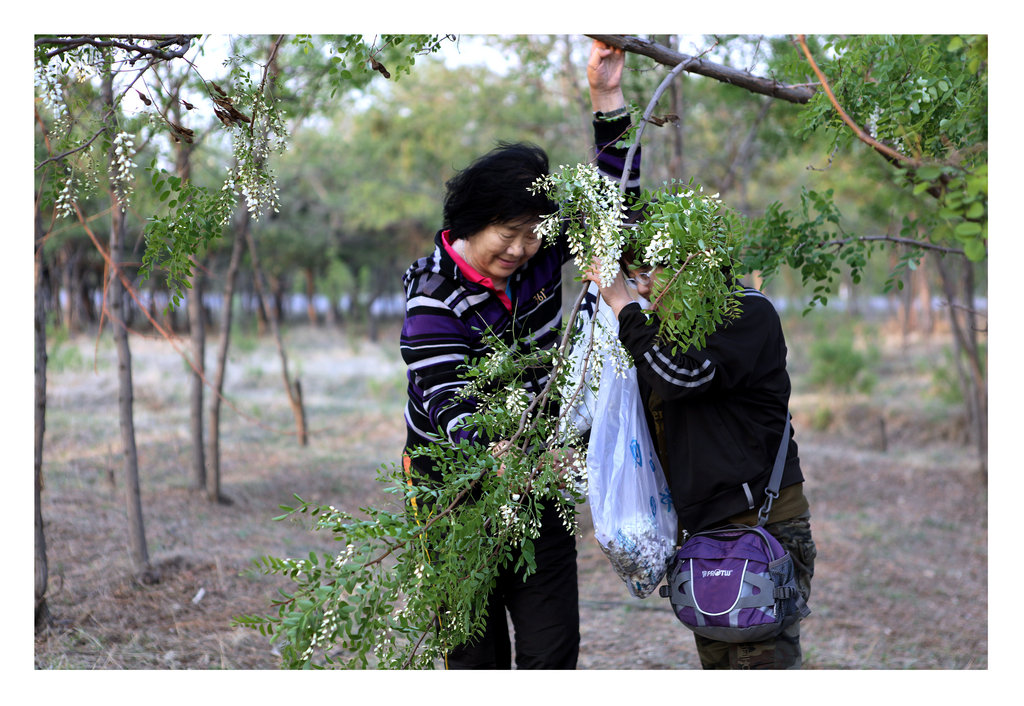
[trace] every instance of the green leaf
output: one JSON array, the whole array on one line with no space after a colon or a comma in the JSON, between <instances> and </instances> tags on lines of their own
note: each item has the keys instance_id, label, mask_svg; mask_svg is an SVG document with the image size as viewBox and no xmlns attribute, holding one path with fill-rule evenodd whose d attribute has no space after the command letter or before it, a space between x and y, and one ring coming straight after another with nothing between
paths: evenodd
<instances>
[{"instance_id":1,"label":"green leaf","mask_svg":"<svg viewBox=\"0 0 1024 706\"><path fill-rule=\"evenodd\" d=\"M957 225L954 230L954 234L959 237L978 235L981 231L981 226L979 223L971 221L966 221Z\"/></svg>"},{"instance_id":2,"label":"green leaf","mask_svg":"<svg viewBox=\"0 0 1024 706\"><path fill-rule=\"evenodd\" d=\"M984 260L986 256L986 251L984 243L981 239L973 239L966 242L964 248L965 254L970 261L975 262L979 262Z\"/></svg>"}]
</instances>

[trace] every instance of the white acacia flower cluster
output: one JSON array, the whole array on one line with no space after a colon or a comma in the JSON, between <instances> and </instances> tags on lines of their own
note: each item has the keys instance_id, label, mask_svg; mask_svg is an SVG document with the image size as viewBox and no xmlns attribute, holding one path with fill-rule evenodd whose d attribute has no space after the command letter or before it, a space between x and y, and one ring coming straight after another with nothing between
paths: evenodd
<instances>
[{"instance_id":1,"label":"white acacia flower cluster","mask_svg":"<svg viewBox=\"0 0 1024 706\"><path fill-rule=\"evenodd\" d=\"M676 248L676 244L674 240L666 229L658 229L645 249L642 259L643 263L653 266L665 265L673 261L677 257Z\"/></svg>"},{"instance_id":2,"label":"white acacia flower cluster","mask_svg":"<svg viewBox=\"0 0 1024 706\"><path fill-rule=\"evenodd\" d=\"M924 103L932 102L932 90L929 90L929 81L923 77L919 77L915 83L917 87L916 90L919 94L919 100Z\"/></svg>"},{"instance_id":3,"label":"white acacia flower cluster","mask_svg":"<svg viewBox=\"0 0 1024 706\"><path fill-rule=\"evenodd\" d=\"M579 529L578 516L571 508L570 503L555 502L556 512L561 520L562 524L568 533L574 535L578 533ZM579 486L576 486L576 492L586 494L586 481L584 477L582 490L579 490Z\"/></svg>"},{"instance_id":4,"label":"white acacia flower cluster","mask_svg":"<svg viewBox=\"0 0 1024 706\"><path fill-rule=\"evenodd\" d=\"M522 511L523 506L520 502L521 498L520 494L512 494L509 502L502 505L499 509L499 517L503 531L507 534L510 542L519 543L525 538L536 538L539 534L539 518L524 518Z\"/></svg>"},{"instance_id":5,"label":"white acacia flower cluster","mask_svg":"<svg viewBox=\"0 0 1024 706\"><path fill-rule=\"evenodd\" d=\"M308 560L300 559L284 558L281 563L288 569L283 570L282 574L295 581L299 575L307 572L309 565Z\"/></svg>"},{"instance_id":6,"label":"white acacia flower cluster","mask_svg":"<svg viewBox=\"0 0 1024 706\"><path fill-rule=\"evenodd\" d=\"M618 330L607 327L599 317L596 322L594 329L593 352L591 358L595 379L595 387L599 385L603 362L610 362L618 377L625 377L627 371L634 366L634 362L629 352L624 346L618 336Z\"/></svg>"},{"instance_id":7,"label":"white acacia flower cluster","mask_svg":"<svg viewBox=\"0 0 1024 706\"><path fill-rule=\"evenodd\" d=\"M232 182L233 191L245 200L247 209L254 219L258 220L261 214L268 211L279 212L280 194L275 175L267 164L271 153L285 149L287 137L284 126L276 112L264 109L254 113L252 125L236 125L233 129L233 142L235 158L239 166Z\"/></svg>"},{"instance_id":8,"label":"white acacia flower cluster","mask_svg":"<svg viewBox=\"0 0 1024 706\"><path fill-rule=\"evenodd\" d=\"M721 254L712 249L708 249L702 252L702 259L701 261L705 268L712 270L720 269L722 262Z\"/></svg>"},{"instance_id":9,"label":"white acacia flower cluster","mask_svg":"<svg viewBox=\"0 0 1024 706\"><path fill-rule=\"evenodd\" d=\"M505 386L505 391L508 393L505 400L505 407L513 418L519 418L525 412L529 405L530 401L530 397L524 389L512 384Z\"/></svg>"},{"instance_id":10,"label":"white acacia flower cluster","mask_svg":"<svg viewBox=\"0 0 1024 706\"><path fill-rule=\"evenodd\" d=\"M317 631L313 634L309 644L303 653L301 659L305 661L309 660L312 656L314 649L321 646L329 648L334 646L334 636L338 627L338 615L333 607L327 607L319 624Z\"/></svg>"},{"instance_id":11,"label":"white acacia flower cluster","mask_svg":"<svg viewBox=\"0 0 1024 706\"><path fill-rule=\"evenodd\" d=\"M244 198L248 211L257 222L261 214L268 211L279 212L279 190L273 173L268 169L264 172L251 163L239 164L238 171L234 182L235 194Z\"/></svg>"},{"instance_id":12,"label":"white acacia flower cluster","mask_svg":"<svg viewBox=\"0 0 1024 706\"><path fill-rule=\"evenodd\" d=\"M110 167L111 180L121 199L122 210L126 209L133 189L132 171L136 166L132 158L134 143L130 134L122 131L115 135L113 142L113 155Z\"/></svg>"},{"instance_id":13,"label":"white acacia flower cluster","mask_svg":"<svg viewBox=\"0 0 1024 706\"><path fill-rule=\"evenodd\" d=\"M69 174L57 196L55 202L55 207L59 217L69 217L74 214L77 201L77 195L76 180L74 174Z\"/></svg>"},{"instance_id":14,"label":"white acacia flower cluster","mask_svg":"<svg viewBox=\"0 0 1024 706\"><path fill-rule=\"evenodd\" d=\"M35 65L34 76L34 83L44 104L50 109L58 126L66 126L68 115L62 89L63 68L60 61L55 59L44 64L37 61Z\"/></svg>"},{"instance_id":15,"label":"white acacia flower cluster","mask_svg":"<svg viewBox=\"0 0 1024 706\"><path fill-rule=\"evenodd\" d=\"M890 141L894 149L901 152L905 151L902 138L898 136L894 137L890 140L887 135L880 134L879 125L884 115L884 111L880 105L876 105L872 111L868 119L865 127L872 139Z\"/></svg>"},{"instance_id":16,"label":"white acacia flower cluster","mask_svg":"<svg viewBox=\"0 0 1024 706\"><path fill-rule=\"evenodd\" d=\"M333 563L332 568L337 570L351 559L355 552L355 546L349 543L346 547L344 552L339 552L336 556Z\"/></svg>"},{"instance_id":17,"label":"white acacia flower cluster","mask_svg":"<svg viewBox=\"0 0 1024 706\"><path fill-rule=\"evenodd\" d=\"M594 164L578 164L570 167L560 166L559 171L537 180L533 190L544 190L561 203L566 212L583 220L578 224L570 223L567 233L569 249L578 268L584 272L592 266L591 258L598 258L600 263L599 276L601 286L609 286L618 273L623 241L621 229L622 216L625 209L624 198L616 183L600 173ZM553 214L543 221L536 231L549 242L557 237L561 224L558 214Z\"/></svg>"}]
</instances>

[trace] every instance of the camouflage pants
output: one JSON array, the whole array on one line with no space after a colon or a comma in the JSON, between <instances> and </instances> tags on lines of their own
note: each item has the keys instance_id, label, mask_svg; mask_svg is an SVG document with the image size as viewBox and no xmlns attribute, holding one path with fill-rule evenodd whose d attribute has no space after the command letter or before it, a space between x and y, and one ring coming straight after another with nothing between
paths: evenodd
<instances>
[{"instance_id":1,"label":"camouflage pants","mask_svg":"<svg viewBox=\"0 0 1024 706\"><path fill-rule=\"evenodd\" d=\"M695 635L698 652L703 669L799 669L803 663L799 637L800 620L797 620L774 639L753 643L725 643ZM766 525L767 529L791 555L793 559L798 587L805 601L809 602L810 588L816 554L809 523L810 515L806 513L798 517Z\"/></svg>"}]
</instances>

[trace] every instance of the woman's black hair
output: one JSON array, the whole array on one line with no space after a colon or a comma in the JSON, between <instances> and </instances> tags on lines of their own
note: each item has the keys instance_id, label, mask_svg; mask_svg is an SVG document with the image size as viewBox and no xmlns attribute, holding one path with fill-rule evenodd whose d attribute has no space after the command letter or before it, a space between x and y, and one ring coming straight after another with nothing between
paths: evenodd
<instances>
[{"instance_id":1,"label":"woman's black hair","mask_svg":"<svg viewBox=\"0 0 1024 706\"><path fill-rule=\"evenodd\" d=\"M500 223L516 224L533 222L557 210L557 205L542 192L534 193L530 188L537 179L548 174L549 162L545 151L534 144L500 142L496 148L479 158L452 178L446 184L447 193L444 202L444 227L450 231L450 240L455 240L471 236L493 224Z\"/></svg>"}]
</instances>

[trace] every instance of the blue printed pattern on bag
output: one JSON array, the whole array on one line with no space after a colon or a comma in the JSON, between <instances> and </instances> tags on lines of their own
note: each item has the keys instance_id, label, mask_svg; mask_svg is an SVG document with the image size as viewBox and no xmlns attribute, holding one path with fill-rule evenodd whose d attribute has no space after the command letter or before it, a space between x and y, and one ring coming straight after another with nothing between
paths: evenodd
<instances>
[{"instance_id":1,"label":"blue printed pattern on bag","mask_svg":"<svg viewBox=\"0 0 1024 706\"><path fill-rule=\"evenodd\" d=\"M661 503L665 505L670 510L674 509L670 489L666 488L660 492Z\"/></svg>"},{"instance_id":2,"label":"blue printed pattern on bag","mask_svg":"<svg viewBox=\"0 0 1024 706\"><path fill-rule=\"evenodd\" d=\"M637 467L642 467L642 455L640 447L638 442L635 438L630 441L630 448L635 461Z\"/></svg>"}]
</instances>

